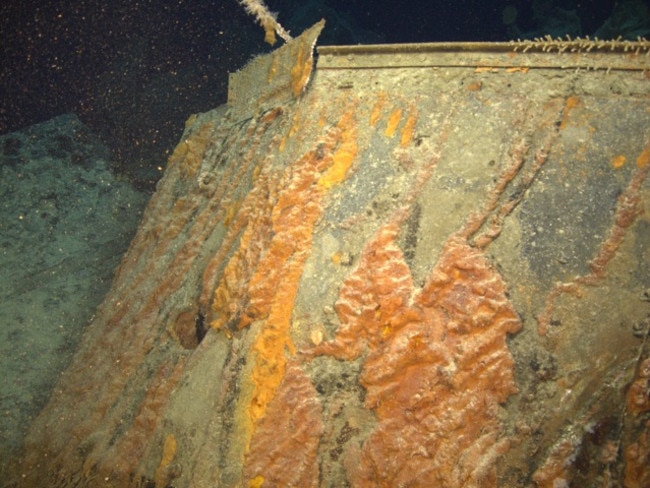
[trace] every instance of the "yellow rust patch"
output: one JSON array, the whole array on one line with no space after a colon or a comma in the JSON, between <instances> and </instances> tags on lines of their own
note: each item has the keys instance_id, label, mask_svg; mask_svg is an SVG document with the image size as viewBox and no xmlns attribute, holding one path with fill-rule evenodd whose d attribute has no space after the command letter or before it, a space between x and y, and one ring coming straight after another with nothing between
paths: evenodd
<instances>
[{"instance_id":1,"label":"yellow rust patch","mask_svg":"<svg viewBox=\"0 0 650 488\"><path fill-rule=\"evenodd\" d=\"M291 125L286 133L280 141L278 148L281 153L285 150L287 142L297 134L301 128L301 117L297 111L293 116Z\"/></svg>"},{"instance_id":2,"label":"yellow rust patch","mask_svg":"<svg viewBox=\"0 0 650 488\"><path fill-rule=\"evenodd\" d=\"M396 108L390 115L388 119L386 128L384 134L388 137L393 137L397 130L397 128L402 118L402 108Z\"/></svg>"},{"instance_id":3,"label":"yellow rust patch","mask_svg":"<svg viewBox=\"0 0 650 488\"><path fill-rule=\"evenodd\" d=\"M650 145L649 143L643 150L636 160L636 164L639 169L642 169L646 167L650 162Z\"/></svg>"},{"instance_id":4,"label":"yellow rust patch","mask_svg":"<svg viewBox=\"0 0 650 488\"><path fill-rule=\"evenodd\" d=\"M189 127L190 127L195 123L197 116L196 114L191 114L185 122L185 130L189 129Z\"/></svg>"},{"instance_id":5,"label":"yellow rust patch","mask_svg":"<svg viewBox=\"0 0 650 488\"><path fill-rule=\"evenodd\" d=\"M185 141L181 141L174 149L168 160L168 166L172 166L172 165L180 163L185 157L188 151L188 145Z\"/></svg>"},{"instance_id":6,"label":"yellow rust patch","mask_svg":"<svg viewBox=\"0 0 650 488\"><path fill-rule=\"evenodd\" d=\"M165 486L167 482L166 470L175 458L177 450L177 442L173 434L167 434L164 441L161 460L155 472L155 486Z\"/></svg>"},{"instance_id":7,"label":"yellow rust patch","mask_svg":"<svg viewBox=\"0 0 650 488\"><path fill-rule=\"evenodd\" d=\"M418 116L417 111L415 107L411 107L407 119L401 132L400 142L400 146L404 147L408 145L411 141L413 137L414 131Z\"/></svg>"},{"instance_id":8,"label":"yellow rust patch","mask_svg":"<svg viewBox=\"0 0 650 488\"><path fill-rule=\"evenodd\" d=\"M168 434L165 438L163 448L163 452L160 464L161 467L166 467L172 462L175 457L177 449L177 442L173 434Z\"/></svg>"},{"instance_id":9,"label":"yellow rust patch","mask_svg":"<svg viewBox=\"0 0 650 488\"><path fill-rule=\"evenodd\" d=\"M350 111L343 118L339 125L341 132L341 140L333 155L333 163L325 173L319 178L319 185L329 188L344 180L350 168L356 157L358 149L357 144L357 130L356 125L353 119L353 115Z\"/></svg>"},{"instance_id":10,"label":"yellow rust patch","mask_svg":"<svg viewBox=\"0 0 650 488\"><path fill-rule=\"evenodd\" d=\"M304 155L286 175L284 191L280 192L271 216L273 235L268 252L257 268L249 283L249 299L253 316L265 319L265 323L257 337L252 348L255 353L255 365L250 377L255 386L250 408L250 416L254 426L265 415L266 409L285 374L288 355L296 353L290 332L293 307L303 267L312 244L313 229L322 212L321 203L327 189L343 180L356 154L356 133L353 114L351 110L344 115L334 132L335 136L329 144L325 143L318 149ZM324 174L317 178L324 169Z\"/></svg>"},{"instance_id":11,"label":"yellow rust patch","mask_svg":"<svg viewBox=\"0 0 650 488\"><path fill-rule=\"evenodd\" d=\"M259 475L254 477L256 478L251 479L248 484L250 488L260 488L262 487L265 480L263 476Z\"/></svg>"},{"instance_id":12,"label":"yellow rust patch","mask_svg":"<svg viewBox=\"0 0 650 488\"><path fill-rule=\"evenodd\" d=\"M241 206L241 200L237 200L228 205L225 215L223 223L225 227L228 227Z\"/></svg>"},{"instance_id":13,"label":"yellow rust patch","mask_svg":"<svg viewBox=\"0 0 650 488\"><path fill-rule=\"evenodd\" d=\"M616 155L618 156L613 157L611 161L612 166L616 169L623 167L626 161L626 157L623 155Z\"/></svg>"}]
</instances>

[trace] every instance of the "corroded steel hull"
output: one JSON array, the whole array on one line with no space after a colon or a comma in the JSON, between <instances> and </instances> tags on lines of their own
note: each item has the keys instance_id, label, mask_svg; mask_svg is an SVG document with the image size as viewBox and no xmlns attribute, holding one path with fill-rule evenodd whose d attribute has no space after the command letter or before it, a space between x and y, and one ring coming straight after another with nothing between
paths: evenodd
<instances>
[{"instance_id":1,"label":"corroded steel hull","mask_svg":"<svg viewBox=\"0 0 650 488\"><path fill-rule=\"evenodd\" d=\"M229 106L191 118L107 298L87 332L79 352L28 436L25 456L15 465L23 483L44 486L420 486L424 487L519 486L650 486L650 342L650 107L647 46L643 43L600 46L533 43L518 45L434 45L322 48L314 71L312 51L320 25L277 51L257 59L231 79Z\"/></svg>"}]
</instances>

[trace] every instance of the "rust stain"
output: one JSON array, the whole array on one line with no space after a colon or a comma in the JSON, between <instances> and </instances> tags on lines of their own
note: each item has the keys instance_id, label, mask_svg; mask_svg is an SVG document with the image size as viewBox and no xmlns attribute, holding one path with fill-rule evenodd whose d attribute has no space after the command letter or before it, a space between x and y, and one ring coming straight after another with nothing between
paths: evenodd
<instances>
[{"instance_id":1,"label":"rust stain","mask_svg":"<svg viewBox=\"0 0 650 488\"><path fill-rule=\"evenodd\" d=\"M233 218L237 213L240 207L242 202L240 200L236 200L227 205L223 221L224 226L227 227L231 224Z\"/></svg>"},{"instance_id":2,"label":"rust stain","mask_svg":"<svg viewBox=\"0 0 650 488\"><path fill-rule=\"evenodd\" d=\"M254 424L265 415L266 408L285 373L287 354L293 354L295 349L290 336L291 316L303 267L311 247L313 229L322 212L322 200L327 189L343 180L356 153L356 144L353 111L343 116L334 136L330 138L329 151L322 147L301 160L287 174L288 179L283 182L284 191L280 193L272 211L271 217L273 236L267 254L259 264L248 285L250 309L256 318L266 318L265 323L252 349L256 352L255 366L251 375L255 388L251 404L250 416Z\"/></svg>"},{"instance_id":3,"label":"rust stain","mask_svg":"<svg viewBox=\"0 0 650 488\"><path fill-rule=\"evenodd\" d=\"M259 475L254 478L250 480L249 479L248 486L250 488L262 488L263 485L265 481L264 477L260 475Z\"/></svg>"},{"instance_id":4,"label":"rust stain","mask_svg":"<svg viewBox=\"0 0 650 488\"><path fill-rule=\"evenodd\" d=\"M279 147L279 152L283 152L289 139L296 135L300 129L300 122L297 112L292 119L292 123L288 131L285 136L283 136L280 142Z\"/></svg>"},{"instance_id":5,"label":"rust stain","mask_svg":"<svg viewBox=\"0 0 650 488\"><path fill-rule=\"evenodd\" d=\"M183 160L187 154L188 150L188 145L186 141L182 141L178 144L177 144L172 153L168 159L168 167L173 165L178 164L183 161Z\"/></svg>"},{"instance_id":6,"label":"rust stain","mask_svg":"<svg viewBox=\"0 0 650 488\"><path fill-rule=\"evenodd\" d=\"M624 475L624 486L631 488L644 488L650 485L650 471L648 467L650 463L650 421L643 419L642 415L650 411L650 358L646 357L637 367L635 377L628 391L626 406L628 411L641 421L640 431L637 436L635 441L630 443L624 451L625 466Z\"/></svg>"},{"instance_id":7,"label":"rust stain","mask_svg":"<svg viewBox=\"0 0 650 488\"><path fill-rule=\"evenodd\" d=\"M166 404L171 393L176 388L186 362L182 360L174 364L171 360L161 364L153 374L145 395L134 413L130 428L123 435L113 439L111 447L103 446L106 451L97 464L100 472L110 472L110 466L119 466L123 468L125 473L134 472L146 448L144 440L151 437L159 423L161 415L161 411ZM172 462L176 452L176 440L170 438L164 442L167 446L163 453L161 464ZM85 461L90 464L95 460L92 454ZM94 449L101 447L98 442Z\"/></svg>"}]
</instances>

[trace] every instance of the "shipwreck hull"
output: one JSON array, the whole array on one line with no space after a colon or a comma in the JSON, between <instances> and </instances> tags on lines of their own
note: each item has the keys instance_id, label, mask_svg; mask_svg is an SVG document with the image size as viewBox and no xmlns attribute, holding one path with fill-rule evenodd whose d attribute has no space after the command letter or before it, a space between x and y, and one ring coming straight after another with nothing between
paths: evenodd
<instances>
[{"instance_id":1,"label":"shipwreck hull","mask_svg":"<svg viewBox=\"0 0 650 488\"><path fill-rule=\"evenodd\" d=\"M111 288L85 335L79 351L29 432L24 454L13 466L17 486L442 486L593 486L648 486L650 482L650 185L650 90L648 43L535 42L512 45L471 44L320 48L316 69L312 52L321 24L277 51L259 58L231 78L228 106L191 117Z\"/></svg>"}]
</instances>

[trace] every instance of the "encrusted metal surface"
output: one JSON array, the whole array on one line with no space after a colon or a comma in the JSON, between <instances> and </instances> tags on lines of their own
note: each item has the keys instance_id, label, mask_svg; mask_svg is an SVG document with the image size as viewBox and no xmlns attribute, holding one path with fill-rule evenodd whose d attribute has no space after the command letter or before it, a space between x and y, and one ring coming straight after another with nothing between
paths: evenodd
<instances>
[{"instance_id":1,"label":"encrusted metal surface","mask_svg":"<svg viewBox=\"0 0 650 488\"><path fill-rule=\"evenodd\" d=\"M288 45L293 54L275 86L274 54L246 68L227 109L192 117L116 279L115 287L89 329L84 346L50 402L32 428L22 469L42 486L89 486L92 479L128 480L159 486L423 486L467 487L650 486L650 182L650 105L646 50L546 52L544 46L472 45L321 48L316 71L300 46L311 48L311 38Z\"/></svg>"}]
</instances>

